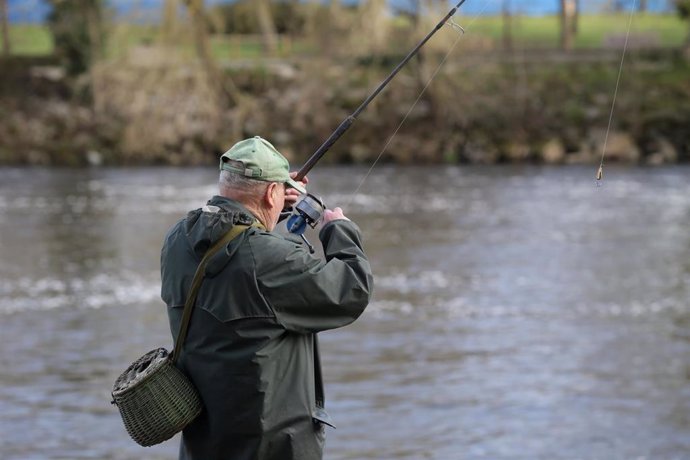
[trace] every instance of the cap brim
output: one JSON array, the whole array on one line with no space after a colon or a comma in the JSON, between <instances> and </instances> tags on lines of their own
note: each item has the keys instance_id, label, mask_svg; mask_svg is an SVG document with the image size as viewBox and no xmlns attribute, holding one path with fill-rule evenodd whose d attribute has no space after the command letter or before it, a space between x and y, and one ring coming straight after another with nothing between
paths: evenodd
<instances>
[{"instance_id":1,"label":"cap brim","mask_svg":"<svg viewBox=\"0 0 690 460\"><path fill-rule=\"evenodd\" d=\"M307 193L306 189L302 186L302 184L292 179L289 179L285 182L286 186L287 186L295 189L301 193L301 194L305 194Z\"/></svg>"}]
</instances>

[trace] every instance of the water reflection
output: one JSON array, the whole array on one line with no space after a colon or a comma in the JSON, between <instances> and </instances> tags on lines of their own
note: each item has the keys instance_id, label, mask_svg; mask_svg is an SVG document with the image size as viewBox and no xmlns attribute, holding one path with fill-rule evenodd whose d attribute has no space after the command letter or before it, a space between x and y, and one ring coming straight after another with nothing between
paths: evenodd
<instances>
[{"instance_id":1,"label":"water reflection","mask_svg":"<svg viewBox=\"0 0 690 460\"><path fill-rule=\"evenodd\" d=\"M376 277L375 300L360 320L348 328L323 334L324 369L330 410L339 428L329 433L326 459L583 458L685 458L690 456L690 306L687 301L690 290L690 168L610 169L602 188L595 188L591 168L495 167L401 168L377 167L357 195L352 195L366 168L321 168L311 175L311 186L331 205L345 204L347 213L361 225ZM0 373L0 431L17 433L0 445L2 459L50 458L151 459L176 457L176 441L141 450L128 439L110 402L109 388L122 367L148 349L171 342L158 289L159 244L168 226L213 194L216 171L163 169L30 170L0 169L0 310L5 340L0 363L8 372Z\"/></svg>"}]
</instances>

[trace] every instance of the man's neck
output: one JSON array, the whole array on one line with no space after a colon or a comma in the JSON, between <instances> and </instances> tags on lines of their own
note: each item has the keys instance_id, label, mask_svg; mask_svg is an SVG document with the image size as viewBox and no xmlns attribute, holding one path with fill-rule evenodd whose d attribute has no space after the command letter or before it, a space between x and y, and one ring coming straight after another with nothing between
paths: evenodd
<instances>
[{"instance_id":1,"label":"man's neck","mask_svg":"<svg viewBox=\"0 0 690 460\"><path fill-rule=\"evenodd\" d=\"M271 230L271 227L268 226L269 218L268 213L260 211L262 210L248 204L243 204L247 209L249 211L254 215L265 228Z\"/></svg>"},{"instance_id":2,"label":"man's neck","mask_svg":"<svg viewBox=\"0 0 690 460\"><path fill-rule=\"evenodd\" d=\"M250 202L243 197L235 194L229 193L222 193L221 191L220 196L230 199L239 203L243 206L267 229L271 230L271 227L269 227L270 213L266 210L263 209L252 202Z\"/></svg>"}]
</instances>

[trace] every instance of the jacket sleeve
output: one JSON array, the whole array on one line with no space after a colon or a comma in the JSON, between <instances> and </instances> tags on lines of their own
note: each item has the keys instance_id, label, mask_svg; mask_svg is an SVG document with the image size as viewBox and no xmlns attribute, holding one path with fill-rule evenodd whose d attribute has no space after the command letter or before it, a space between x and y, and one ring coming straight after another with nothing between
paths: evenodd
<instances>
[{"instance_id":1,"label":"jacket sleeve","mask_svg":"<svg viewBox=\"0 0 690 460\"><path fill-rule=\"evenodd\" d=\"M257 271L256 277L259 288L264 298L273 309L279 322L289 330L303 333L321 331L345 326L359 317L369 302L373 287L373 278L368 260L363 252L360 232L355 223L345 220L336 220L325 225L319 234L324 250L326 260L313 257L303 246L284 239L276 239L275 243L255 249L266 252L260 257L255 253Z\"/></svg>"}]
</instances>

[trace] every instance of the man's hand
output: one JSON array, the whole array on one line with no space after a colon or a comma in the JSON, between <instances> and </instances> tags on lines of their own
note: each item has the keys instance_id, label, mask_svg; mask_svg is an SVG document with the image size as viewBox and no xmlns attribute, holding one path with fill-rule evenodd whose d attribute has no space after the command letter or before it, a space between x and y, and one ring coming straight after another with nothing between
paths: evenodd
<instances>
[{"instance_id":1,"label":"man's hand","mask_svg":"<svg viewBox=\"0 0 690 460\"><path fill-rule=\"evenodd\" d=\"M286 188L284 209L287 210L294 206L300 196L300 192L295 189L289 187ZM302 185L306 187L309 181L306 176L300 181ZM294 179L297 174L297 171L290 173L290 177Z\"/></svg>"},{"instance_id":2,"label":"man's hand","mask_svg":"<svg viewBox=\"0 0 690 460\"><path fill-rule=\"evenodd\" d=\"M344 215L342 209L339 207L337 207L332 210L328 209L325 210L323 217L322 225L325 225L330 222L336 220L350 220Z\"/></svg>"}]
</instances>

